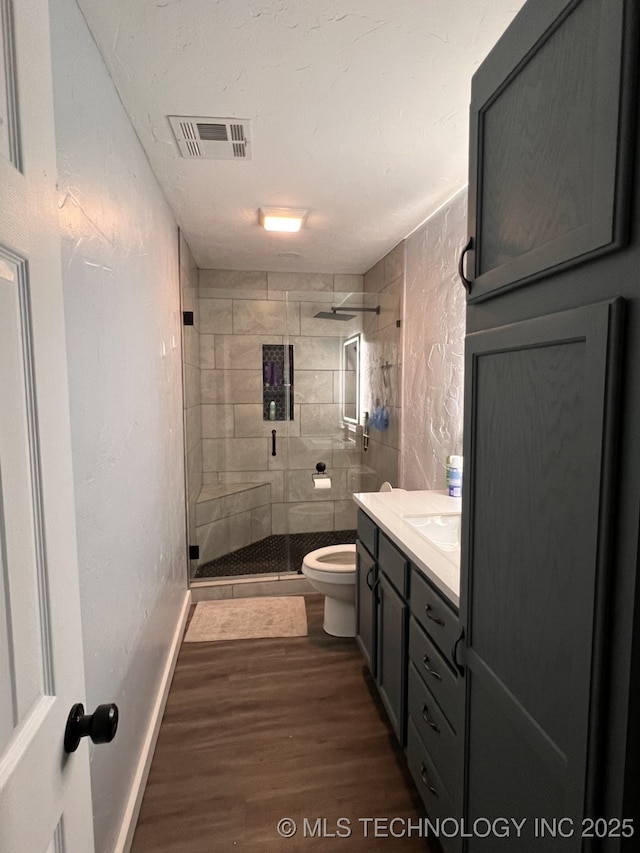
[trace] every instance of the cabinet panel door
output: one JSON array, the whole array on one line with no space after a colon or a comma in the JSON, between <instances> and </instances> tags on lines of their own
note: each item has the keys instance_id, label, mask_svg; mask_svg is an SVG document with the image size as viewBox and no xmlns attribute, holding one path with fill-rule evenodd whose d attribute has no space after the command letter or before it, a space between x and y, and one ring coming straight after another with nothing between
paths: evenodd
<instances>
[{"instance_id":1,"label":"cabinet panel door","mask_svg":"<svg viewBox=\"0 0 640 853\"><path fill-rule=\"evenodd\" d=\"M375 677L376 664L375 657L375 604L374 585L376 581L376 568L375 561L361 543L357 541L356 546L356 640L362 652L371 674Z\"/></svg>"},{"instance_id":2,"label":"cabinet panel door","mask_svg":"<svg viewBox=\"0 0 640 853\"><path fill-rule=\"evenodd\" d=\"M597 700L605 673L596 650L605 646L606 589L612 574L608 533L613 513L612 489L615 436L615 403L623 302L617 300L468 335L466 356L464 533L462 563L461 615L467 647L467 768L466 813L469 818L505 815L529 819L527 830L533 832L533 817L581 819L585 811L597 818ZM541 838L530 837L514 850L549 850ZM469 851L491 850L491 841L471 840ZM582 849L579 832L560 849L570 851Z\"/></svg>"},{"instance_id":3,"label":"cabinet panel door","mask_svg":"<svg viewBox=\"0 0 640 853\"><path fill-rule=\"evenodd\" d=\"M623 172L633 137L630 126L636 90L632 80L632 54L636 53L633 4L618 0L548 0L526 4L473 78L470 130L469 228L474 241L473 263L468 266L471 299L480 299L500 289L520 284L625 244L627 228L627 184Z\"/></svg>"},{"instance_id":4,"label":"cabinet panel door","mask_svg":"<svg viewBox=\"0 0 640 853\"><path fill-rule=\"evenodd\" d=\"M390 583L384 574L380 572L378 588L378 611L377 674L376 678L380 695L400 744L404 746L406 733L406 695L408 606Z\"/></svg>"}]
</instances>

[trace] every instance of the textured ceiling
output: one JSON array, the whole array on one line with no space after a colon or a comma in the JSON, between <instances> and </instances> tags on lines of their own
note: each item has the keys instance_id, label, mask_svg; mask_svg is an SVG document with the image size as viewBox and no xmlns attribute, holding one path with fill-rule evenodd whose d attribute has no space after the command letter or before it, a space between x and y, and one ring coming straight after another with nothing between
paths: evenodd
<instances>
[{"instance_id":1,"label":"textured ceiling","mask_svg":"<svg viewBox=\"0 0 640 853\"><path fill-rule=\"evenodd\" d=\"M202 268L254 269L355 273L366 271L466 183L470 76L522 6L520 0L303 0L78 0L155 173L198 264ZM249 118L252 130L251 161L190 160L181 158L167 115ZM257 223L260 206L308 208L304 230L296 235L267 234Z\"/></svg>"}]
</instances>

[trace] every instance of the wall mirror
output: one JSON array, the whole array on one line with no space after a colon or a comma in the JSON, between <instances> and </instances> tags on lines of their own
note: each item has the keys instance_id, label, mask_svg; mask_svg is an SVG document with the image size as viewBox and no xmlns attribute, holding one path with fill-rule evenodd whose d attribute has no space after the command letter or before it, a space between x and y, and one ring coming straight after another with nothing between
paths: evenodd
<instances>
[{"instance_id":1,"label":"wall mirror","mask_svg":"<svg viewBox=\"0 0 640 853\"><path fill-rule=\"evenodd\" d=\"M345 341L343 345L342 405L342 417L345 422L357 424L359 420L359 379L360 335L358 334Z\"/></svg>"}]
</instances>

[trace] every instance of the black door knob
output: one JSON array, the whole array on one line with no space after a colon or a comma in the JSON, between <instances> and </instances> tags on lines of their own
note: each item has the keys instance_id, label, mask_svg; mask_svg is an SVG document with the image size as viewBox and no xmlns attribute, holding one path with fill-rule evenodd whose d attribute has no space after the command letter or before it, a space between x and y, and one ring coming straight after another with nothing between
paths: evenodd
<instances>
[{"instance_id":1,"label":"black door knob","mask_svg":"<svg viewBox=\"0 0 640 853\"><path fill-rule=\"evenodd\" d=\"M89 715L85 714L83 705L79 703L72 707L67 720L64 739L64 749L67 754L76 751L82 737L89 736L94 744L110 743L115 736L118 724L118 708L114 703L99 705L93 714Z\"/></svg>"}]
</instances>

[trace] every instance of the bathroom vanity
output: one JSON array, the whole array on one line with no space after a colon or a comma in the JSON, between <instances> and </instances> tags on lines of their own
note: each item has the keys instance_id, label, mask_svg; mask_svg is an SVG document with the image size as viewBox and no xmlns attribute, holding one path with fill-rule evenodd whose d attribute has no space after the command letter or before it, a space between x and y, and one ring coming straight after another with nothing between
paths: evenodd
<instances>
[{"instance_id":1,"label":"bathroom vanity","mask_svg":"<svg viewBox=\"0 0 640 853\"><path fill-rule=\"evenodd\" d=\"M356 637L398 740L405 749L407 762L430 819L459 818L462 808L464 692L463 672L457 657L461 631L458 615L459 585L460 499L450 498L445 491L395 491L384 493L365 493L353 495L359 507L356 578ZM446 853L460 850L460 838L439 838Z\"/></svg>"}]
</instances>

